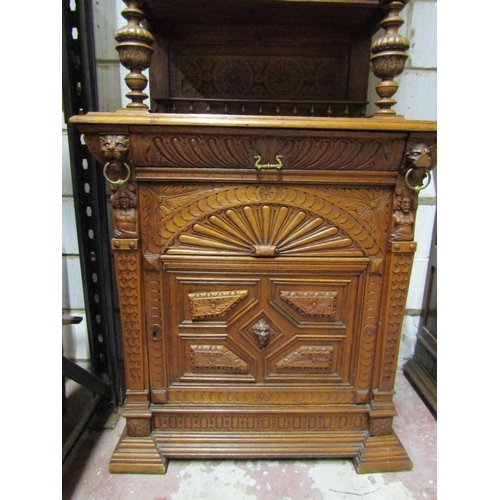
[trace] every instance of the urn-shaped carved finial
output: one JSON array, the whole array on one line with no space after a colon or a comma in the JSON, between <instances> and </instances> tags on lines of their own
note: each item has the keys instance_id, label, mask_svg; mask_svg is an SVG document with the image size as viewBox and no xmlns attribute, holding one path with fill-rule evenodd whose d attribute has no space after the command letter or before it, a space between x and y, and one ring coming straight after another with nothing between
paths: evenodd
<instances>
[{"instance_id":1,"label":"urn-shaped carved finial","mask_svg":"<svg viewBox=\"0 0 500 500\"><path fill-rule=\"evenodd\" d=\"M398 88L398 84L393 79L403 72L406 60L408 56L406 53L410 46L410 42L403 36L398 33L399 27L405 22L399 15L400 12L410 0L380 0L380 4L384 7L386 14L385 18L381 22L381 27L385 30L385 34L373 42L371 49L372 55L371 59L374 75L381 79L375 88L380 99L374 103L380 108L374 114L378 116L389 116L397 114L391 107L397 103L392 97L396 92Z\"/></svg>"},{"instance_id":2,"label":"urn-shaped carved finial","mask_svg":"<svg viewBox=\"0 0 500 500\"><path fill-rule=\"evenodd\" d=\"M123 66L131 71L125 78L125 82L131 91L125 95L133 102L127 104L127 109L149 109L143 101L148 98L147 94L142 91L147 87L148 80L141 72L150 67L151 61L153 38L150 32L139 24L145 17L143 11L138 8L142 4L142 0L123 0L128 5L122 12L122 16L126 19L128 24L117 31L114 37L118 43L116 48L119 53L120 61Z\"/></svg>"}]
</instances>

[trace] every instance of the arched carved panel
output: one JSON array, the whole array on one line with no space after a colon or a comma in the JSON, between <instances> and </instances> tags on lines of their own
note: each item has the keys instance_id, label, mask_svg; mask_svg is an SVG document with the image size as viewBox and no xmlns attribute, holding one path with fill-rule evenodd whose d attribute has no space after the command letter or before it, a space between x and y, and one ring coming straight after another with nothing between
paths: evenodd
<instances>
[{"instance_id":1,"label":"arched carved panel","mask_svg":"<svg viewBox=\"0 0 500 500\"><path fill-rule=\"evenodd\" d=\"M196 248L198 253L210 253L210 248L219 253L224 251L236 255L272 256L277 247L280 255L298 255L312 251L317 255L339 254L347 250L351 256L381 257L387 230L391 197L390 190L378 189L342 189L307 187L302 188L265 185L228 186L224 185L200 185L196 188L153 184L142 188L144 238L148 253L174 253L183 247L189 252Z\"/></svg>"}]
</instances>

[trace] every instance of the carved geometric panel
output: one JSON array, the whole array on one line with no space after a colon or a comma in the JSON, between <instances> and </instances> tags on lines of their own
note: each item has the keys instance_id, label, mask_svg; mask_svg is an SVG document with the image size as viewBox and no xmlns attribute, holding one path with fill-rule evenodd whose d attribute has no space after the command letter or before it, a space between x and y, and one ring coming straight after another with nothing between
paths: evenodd
<instances>
[{"instance_id":1,"label":"carved geometric panel","mask_svg":"<svg viewBox=\"0 0 500 500\"><path fill-rule=\"evenodd\" d=\"M240 290L238 291L221 291L207 292L189 293L188 295L190 307L190 312L193 319L200 319L204 318L222 316L237 303L246 296L248 295L248 290Z\"/></svg>"},{"instance_id":2,"label":"carved geometric panel","mask_svg":"<svg viewBox=\"0 0 500 500\"><path fill-rule=\"evenodd\" d=\"M333 346L306 346L304 345L299 347L275 364L278 371L286 370L290 369L295 370L318 370L325 371L331 368L333 357Z\"/></svg>"},{"instance_id":3,"label":"carved geometric panel","mask_svg":"<svg viewBox=\"0 0 500 500\"><path fill-rule=\"evenodd\" d=\"M280 297L291 305L301 314L314 317L319 316L326 317L333 316L336 310L337 296L337 292L325 291L280 291Z\"/></svg>"},{"instance_id":4,"label":"carved geometric panel","mask_svg":"<svg viewBox=\"0 0 500 500\"><path fill-rule=\"evenodd\" d=\"M191 355L191 364L192 368L198 371L218 372L227 373L247 373L248 369L248 364L223 345L190 345Z\"/></svg>"}]
</instances>

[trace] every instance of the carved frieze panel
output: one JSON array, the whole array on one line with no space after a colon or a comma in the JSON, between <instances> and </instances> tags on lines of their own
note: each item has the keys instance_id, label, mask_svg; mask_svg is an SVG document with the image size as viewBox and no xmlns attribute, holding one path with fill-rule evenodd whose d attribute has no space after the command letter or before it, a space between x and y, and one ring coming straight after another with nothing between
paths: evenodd
<instances>
[{"instance_id":1,"label":"carved frieze panel","mask_svg":"<svg viewBox=\"0 0 500 500\"><path fill-rule=\"evenodd\" d=\"M191 361L191 366L193 370L198 372L221 373L248 373L248 364L223 345L190 345Z\"/></svg>"},{"instance_id":2,"label":"carved frieze panel","mask_svg":"<svg viewBox=\"0 0 500 500\"><path fill-rule=\"evenodd\" d=\"M240 56L200 56L182 55L179 59L171 77L172 96L241 99L319 99L342 100L342 88L338 84L338 78L346 72L341 58L313 57L255 56L250 57Z\"/></svg>"},{"instance_id":3,"label":"carved frieze panel","mask_svg":"<svg viewBox=\"0 0 500 500\"><path fill-rule=\"evenodd\" d=\"M237 291L226 291L204 292L188 293L191 317L194 319L201 319L222 316L233 307L241 300L248 295L248 290L241 290Z\"/></svg>"},{"instance_id":4,"label":"carved frieze panel","mask_svg":"<svg viewBox=\"0 0 500 500\"><path fill-rule=\"evenodd\" d=\"M225 135L217 133L183 132L173 132L165 135L143 134L134 134L134 148L132 152L135 165L144 166L190 168L216 168L227 169L244 168L255 169L255 156L260 156L263 163L274 163L277 155L282 156L282 170L374 170L381 171L396 170L401 163L405 149L405 137L391 138L375 135L353 138L340 134L335 138L331 132L328 136L294 137L269 134L265 136L233 133Z\"/></svg>"},{"instance_id":5,"label":"carved frieze panel","mask_svg":"<svg viewBox=\"0 0 500 500\"><path fill-rule=\"evenodd\" d=\"M331 317L335 314L337 299L337 292L325 291L280 291L280 297L291 305L300 313L307 316L318 317Z\"/></svg>"},{"instance_id":6,"label":"carved frieze panel","mask_svg":"<svg viewBox=\"0 0 500 500\"><path fill-rule=\"evenodd\" d=\"M333 357L333 346L308 346L304 345L299 347L275 364L278 371L291 370L312 370L327 371L331 369Z\"/></svg>"}]
</instances>

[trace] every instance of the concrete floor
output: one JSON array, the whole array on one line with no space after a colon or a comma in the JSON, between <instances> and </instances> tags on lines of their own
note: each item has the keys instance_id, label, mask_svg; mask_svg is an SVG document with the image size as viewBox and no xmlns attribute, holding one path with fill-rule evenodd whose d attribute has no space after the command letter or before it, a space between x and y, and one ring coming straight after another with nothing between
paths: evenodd
<instances>
[{"instance_id":1,"label":"concrete floor","mask_svg":"<svg viewBox=\"0 0 500 500\"><path fill-rule=\"evenodd\" d=\"M286 460L212 461L170 460L166 475L126 475L108 474L107 469L108 461L117 443L125 424L124 419L116 413L103 426L93 423L85 430L63 465L63 500L296 500L349 500L362 498L368 500L437 500L437 449L436 440L437 422L399 370L397 377L395 402L400 416L395 418L394 427L414 464L413 471L407 472L357 475L350 460Z\"/></svg>"}]
</instances>

